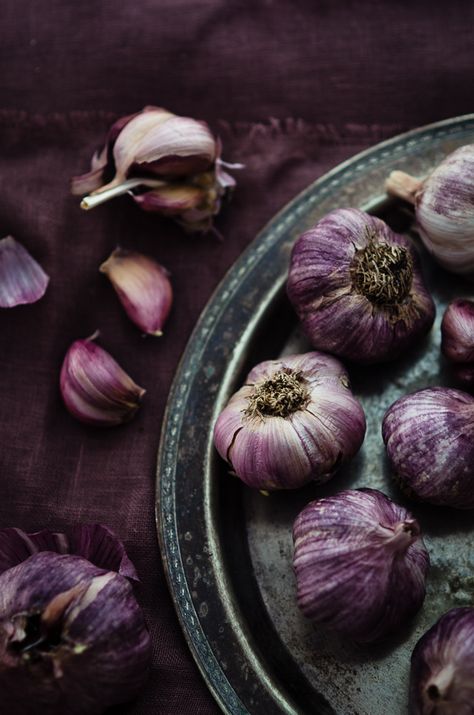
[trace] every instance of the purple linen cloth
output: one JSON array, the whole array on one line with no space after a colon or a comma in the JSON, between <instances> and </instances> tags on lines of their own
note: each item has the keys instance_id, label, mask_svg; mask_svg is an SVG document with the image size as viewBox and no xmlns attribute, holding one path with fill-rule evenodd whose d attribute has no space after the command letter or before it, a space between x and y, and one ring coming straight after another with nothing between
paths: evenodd
<instances>
[{"instance_id":1,"label":"purple linen cloth","mask_svg":"<svg viewBox=\"0 0 474 715\"><path fill-rule=\"evenodd\" d=\"M202 308L231 264L277 210L315 178L353 154L401 130L471 110L469 90L473 83L472 25L474 6L470 2L393 4L364 0L360 2L250 2L198 0L93 0L51 0L46 4L4 0L1 35L0 164L0 236L11 234L23 243L52 278L45 297L35 305L0 311L0 527L17 526L29 531L95 521L105 523L121 536L142 580L136 595L143 606L154 644L153 674L140 700L113 712L134 715L205 715L219 712L189 654L168 593L158 550L154 519L155 464L162 417L174 371ZM126 196L85 214L68 191L70 177L87 170L91 154L115 118L154 103L207 121L223 140L225 160L244 162L235 196L216 223L224 238L187 236L170 221L143 213ZM58 389L59 368L69 343L100 328L100 342L147 392L141 411L130 425L108 430L91 429L76 422L63 408ZM118 244L151 254L171 272L176 300L162 339L144 339L126 317L112 289L97 267Z\"/></svg>"}]
</instances>

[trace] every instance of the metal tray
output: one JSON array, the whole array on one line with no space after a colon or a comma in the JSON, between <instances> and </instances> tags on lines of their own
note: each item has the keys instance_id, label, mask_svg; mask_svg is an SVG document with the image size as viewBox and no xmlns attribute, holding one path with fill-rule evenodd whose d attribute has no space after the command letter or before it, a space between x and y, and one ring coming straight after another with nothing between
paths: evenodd
<instances>
[{"instance_id":1,"label":"metal tray","mask_svg":"<svg viewBox=\"0 0 474 715\"><path fill-rule=\"evenodd\" d=\"M396 715L405 714L410 655L417 638L445 611L453 606L472 604L474 589L474 557L470 544L473 530L471 513L407 503L390 478L379 428L384 412L398 396L427 385L450 384L439 356L439 324L446 303L456 295L467 295L470 287L434 265L421 247L426 276L439 308L436 323L429 337L407 356L390 365L367 369L349 367L354 390L364 404L368 425L366 440L357 458L324 487L309 486L299 491L261 495L230 476L212 446L212 429L219 411L254 363L285 353L310 349L298 331L284 288L290 249L297 236L334 207L355 206L377 213L396 230L408 232L412 219L406 207L383 196L383 181L392 169L399 168L421 176L456 147L474 141L474 114L427 126L387 141L353 158L322 177L285 207L264 229L228 273L201 316L181 361L169 398L158 459L157 496L157 523L161 549L170 588L186 639L208 685L225 713L261 715L281 714ZM293 573L291 527L299 510L313 498L358 486L376 487L410 508L420 520L432 561L425 604L416 619L394 638L377 647L363 647L322 635L297 611Z\"/></svg>"}]
</instances>

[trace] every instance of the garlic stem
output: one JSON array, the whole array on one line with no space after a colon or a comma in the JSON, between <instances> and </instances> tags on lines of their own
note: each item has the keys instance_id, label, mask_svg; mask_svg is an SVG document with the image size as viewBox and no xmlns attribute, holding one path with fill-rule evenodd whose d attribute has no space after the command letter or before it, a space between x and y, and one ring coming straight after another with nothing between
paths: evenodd
<instances>
[{"instance_id":1,"label":"garlic stem","mask_svg":"<svg viewBox=\"0 0 474 715\"><path fill-rule=\"evenodd\" d=\"M430 701L437 701L446 696L448 690L452 683L455 670L453 664L449 664L439 672L435 677L431 678L426 688L426 692Z\"/></svg>"},{"instance_id":2,"label":"garlic stem","mask_svg":"<svg viewBox=\"0 0 474 715\"><path fill-rule=\"evenodd\" d=\"M91 194L83 198L81 202L80 207L85 210L89 210L105 202L118 196L122 195L139 186L155 187L163 186L165 182L160 180L139 178L131 178L117 185L107 188L103 190L99 189Z\"/></svg>"},{"instance_id":3,"label":"garlic stem","mask_svg":"<svg viewBox=\"0 0 474 715\"><path fill-rule=\"evenodd\" d=\"M423 181L416 178L402 171L392 171L385 183L385 187L388 194L392 195L405 200L412 204L415 204L416 195L423 185Z\"/></svg>"}]
</instances>

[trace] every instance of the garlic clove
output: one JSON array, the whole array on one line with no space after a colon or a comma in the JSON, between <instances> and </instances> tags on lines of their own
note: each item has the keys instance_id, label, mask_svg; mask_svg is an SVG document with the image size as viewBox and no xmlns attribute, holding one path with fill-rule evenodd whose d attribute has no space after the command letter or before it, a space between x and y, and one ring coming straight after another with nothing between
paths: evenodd
<instances>
[{"instance_id":1,"label":"garlic clove","mask_svg":"<svg viewBox=\"0 0 474 715\"><path fill-rule=\"evenodd\" d=\"M362 408L350 391L347 373L339 361L321 353L312 352L304 355L294 355L261 363L251 370L244 385L231 398L217 420L214 431L214 443L221 457L226 460L239 478L251 487L267 490L297 488L311 481L321 483L328 480L342 463L352 457L359 449L365 434L365 418Z\"/></svg>"},{"instance_id":2,"label":"garlic clove","mask_svg":"<svg viewBox=\"0 0 474 715\"><path fill-rule=\"evenodd\" d=\"M447 269L455 273L469 275L474 273L474 213L472 209L474 194L474 143L459 148L450 154L422 181L400 171L392 173L386 183L387 192L410 202L415 206L417 229L425 245L439 263Z\"/></svg>"},{"instance_id":3,"label":"garlic clove","mask_svg":"<svg viewBox=\"0 0 474 715\"><path fill-rule=\"evenodd\" d=\"M383 418L382 433L388 456L396 477L409 493L422 500L435 504L464 509L474 508L474 397L459 390L448 388L436 387L423 389L400 398L388 410Z\"/></svg>"},{"instance_id":4,"label":"garlic clove","mask_svg":"<svg viewBox=\"0 0 474 715\"><path fill-rule=\"evenodd\" d=\"M161 336L163 327L172 305L172 290L168 272L162 266L152 259L140 253L117 248L105 262L98 269L109 278L129 318L146 334L157 336Z\"/></svg>"},{"instance_id":5,"label":"garlic clove","mask_svg":"<svg viewBox=\"0 0 474 715\"><path fill-rule=\"evenodd\" d=\"M44 294L49 282L49 277L21 244L13 237L9 236L0 240L0 307L7 308L23 304L29 304L38 301Z\"/></svg>"},{"instance_id":6,"label":"garlic clove","mask_svg":"<svg viewBox=\"0 0 474 715\"><path fill-rule=\"evenodd\" d=\"M206 201L206 194L205 190L199 187L190 185L181 185L166 185L158 187L140 194L133 194L133 198L138 205L143 209L147 211L158 212L168 216L178 216L184 212L197 208Z\"/></svg>"},{"instance_id":7,"label":"garlic clove","mask_svg":"<svg viewBox=\"0 0 474 715\"><path fill-rule=\"evenodd\" d=\"M474 607L461 607L452 609L443 615L421 638L416 645L412 655L410 676L409 707L410 715L472 715L474 698Z\"/></svg>"},{"instance_id":8,"label":"garlic clove","mask_svg":"<svg viewBox=\"0 0 474 715\"><path fill-rule=\"evenodd\" d=\"M296 519L293 530L294 546L294 566L297 583L297 601L304 615L319 625L361 642L374 642L395 631L421 607L425 594L425 580L429 564L429 557L420 535L419 525L408 512L376 489L345 490L335 495L314 501L307 505Z\"/></svg>"},{"instance_id":9,"label":"garlic clove","mask_svg":"<svg viewBox=\"0 0 474 715\"><path fill-rule=\"evenodd\" d=\"M113 426L129 421L139 409L145 390L137 385L118 364L111 355L93 342L99 332L87 339L74 341L64 359L60 376L60 388L64 402L69 412L80 421L97 426Z\"/></svg>"}]
</instances>

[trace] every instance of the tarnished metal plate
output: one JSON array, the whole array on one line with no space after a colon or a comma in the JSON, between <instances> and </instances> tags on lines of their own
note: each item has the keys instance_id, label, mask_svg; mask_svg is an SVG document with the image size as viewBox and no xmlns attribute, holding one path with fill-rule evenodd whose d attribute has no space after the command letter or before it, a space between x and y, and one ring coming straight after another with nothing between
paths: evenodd
<instances>
[{"instance_id":1,"label":"tarnished metal plate","mask_svg":"<svg viewBox=\"0 0 474 715\"><path fill-rule=\"evenodd\" d=\"M474 593L474 557L471 546L473 531L472 514L407 502L392 482L384 455L380 426L384 412L399 396L425 386L451 383L439 355L439 325L445 305L455 296L472 294L472 286L438 268L421 248L425 273L439 310L431 335L407 356L388 366L349 369L354 390L364 405L368 426L365 442L357 458L324 487L309 486L296 492L275 493L266 498L230 476L212 447L212 429L219 412L252 365L280 354L310 349L299 332L284 289L290 249L299 234L333 208L352 206L370 210L385 219L396 231L409 232L411 219L406 207L383 197L383 180L396 167L421 177L457 146L474 142L474 114L440 123L397 137L351 159L310 186L271 221L228 273L207 306L189 342L170 393L158 461L157 492L157 524L162 553L170 588L187 641L208 685L225 713L261 715L288 714L405 715L410 655L415 641L444 611L454 606L472 604ZM378 488L412 510L421 523L432 562L425 605L415 620L394 638L377 647L360 646L321 634L299 613L295 600L291 530L295 517L309 500L359 485Z\"/></svg>"}]
</instances>

